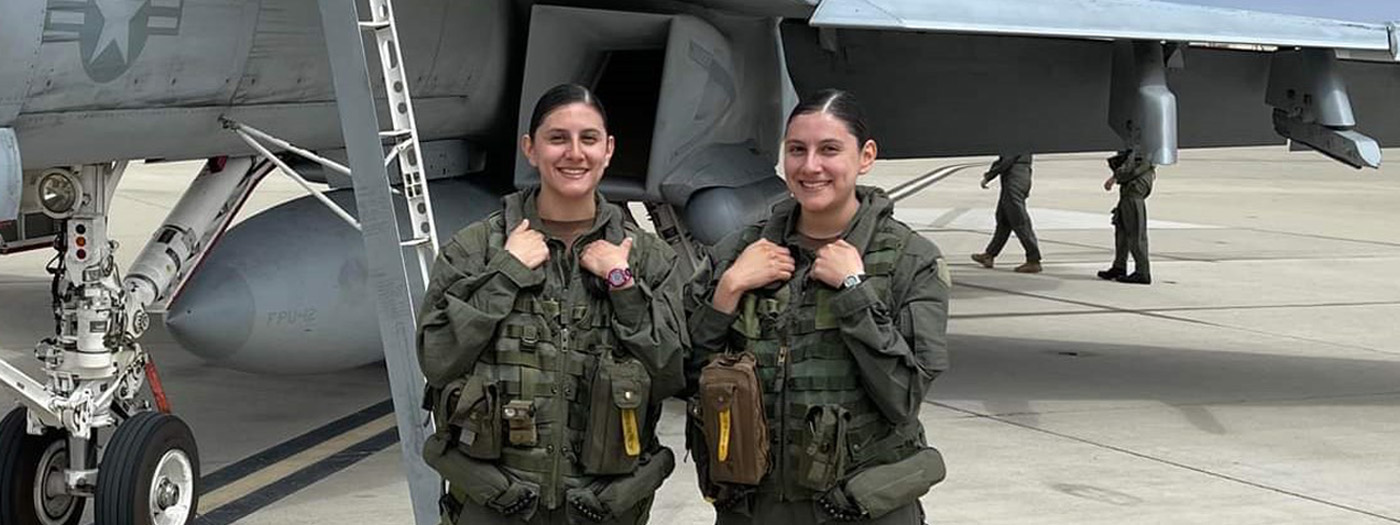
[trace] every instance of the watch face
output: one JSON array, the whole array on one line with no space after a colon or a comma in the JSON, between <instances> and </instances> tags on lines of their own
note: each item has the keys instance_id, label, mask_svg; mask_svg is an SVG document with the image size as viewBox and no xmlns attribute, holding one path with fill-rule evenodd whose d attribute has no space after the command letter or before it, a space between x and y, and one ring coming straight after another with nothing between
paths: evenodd
<instances>
[{"instance_id":1,"label":"watch face","mask_svg":"<svg viewBox=\"0 0 1400 525\"><path fill-rule=\"evenodd\" d=\"M615 269L608 271L607 280L611 286L620 286L626 283L628 279L628 276L626 270L620 269Z\"/></svg>"}]
</instances>

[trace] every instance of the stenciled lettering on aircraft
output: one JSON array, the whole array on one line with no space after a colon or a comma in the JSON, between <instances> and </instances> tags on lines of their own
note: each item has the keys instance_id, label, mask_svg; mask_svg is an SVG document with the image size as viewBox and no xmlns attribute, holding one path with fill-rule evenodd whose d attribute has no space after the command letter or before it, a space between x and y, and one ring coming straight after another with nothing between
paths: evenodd
<instances>
[{"instance_id":1,"label":"stenciled lettering on aircraft","mask_svg":"<svg viewBox=\"0 0 1400 525\"><path fill-rule=\"evenodd\" d=\"M178 36L184 0L48 0L43 37L43 42L77 42L84 68L89 78L98 83L105 83L115 80L127 71L143 51L150 36Z\"/></svg>"},{"instance_id":2,"label":"stenciled lettering on aircraft","mask_svg":"<svg viewBox=\"0 0 1400 525\"><path fill-rule=\"evenodd\" d=\"M313 329L316 323L317 311L315 308L306 308L302 309L294 309L271 312L266 314L266 324L270 327L300 327L307 330Z\"/></svg>"}]
</instances>

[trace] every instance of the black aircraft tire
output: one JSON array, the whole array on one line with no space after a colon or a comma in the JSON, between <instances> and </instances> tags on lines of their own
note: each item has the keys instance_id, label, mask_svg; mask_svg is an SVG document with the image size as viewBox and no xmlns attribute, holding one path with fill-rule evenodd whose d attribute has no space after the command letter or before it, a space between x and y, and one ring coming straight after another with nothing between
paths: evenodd
<instances>
[{"instance_id":1,"label":"black aircraft tire","mask_svg":"<svg viewBox=\"0 0 1400 525\"><path fill-rule=\"evenodd\" d=\"M185 525L193 522L197 511L199 479L198 452L192 432L184 422L173 416L152 412L142 412L133 416L117 428L104 452L98 475L95 508L95 522L104 525ZM173 505L160 513L152 513L153 498ZM154 489L173 486L176 490L165 497L152 495Z\"/></svg>"},{"instance_id":2,"label":"black aircraft tire","mask_svg":"<svg viewBox=\"0 0 1400 525\"><path fill-rule=\"evenodd\" d=\"M87 499L63 494L36 494L36 481L42 462L62 471L68 467L67 440L64 431L50 428L41 436L29 436L26 431L27 408L19 407L11 411L0 423L0 525L77 525L82 518ZM36 501L42 498L44 503Z\"/></svg>"}]
</instances>

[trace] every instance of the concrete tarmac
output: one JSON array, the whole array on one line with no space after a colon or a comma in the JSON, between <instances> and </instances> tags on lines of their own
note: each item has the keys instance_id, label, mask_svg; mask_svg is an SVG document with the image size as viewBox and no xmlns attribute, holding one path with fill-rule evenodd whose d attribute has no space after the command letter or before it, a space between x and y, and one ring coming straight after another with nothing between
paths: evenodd
<instances>
[{"instance_id":1,"label":"concrete tarmac","mask_svg":"<svg viewBox=\"0 0 1400 525\"><path fill-rule=\"evenodd\" d=\"M1400 170L1355 171L1314 154L1286 152L1281 147L1183 151L1179 165L1160 168L1149 206L1153 286L1108 283L1093 276L1111 261L1112 234L1107 215L1117 196L1103 191L1106 154L1037 155L1030 207L1044 254L1045 273L1024 276L1010 271L1021 259L1019 244L1010 242L993 270L970 262L990 237L996 189L978 189L979 170L967 170L899 203L897 215L939 244L954 271L950 329L953 369L937 380L921 415L931 439L948 460L949 477L922 500L931 523L1020 524L1101 523L1400 524L1400 322ZM203 523L276 524L411 523L406 486L398 470L399 450L384 437L381 402L388 397L382 367L302 378L255 376L213 368L182 352L158 329L144 340L158 361L177 413L189 420L200 442L204 471L222 490ZM32 345L51 328L43 264L50 253L0 257L0 356L33 370ZM114 224L129 262L198 166L139 166L119 188ZM696 491L692 463L682 462L658 496L652 522L678 525L711 522L713 514ZM957 159L884 161L863 182L888 188ZM663 418L663 442L681 447L680 407L672 402ZM298 193L274 179L253 202L255 208Z\"/></svg>"}]
</instances>

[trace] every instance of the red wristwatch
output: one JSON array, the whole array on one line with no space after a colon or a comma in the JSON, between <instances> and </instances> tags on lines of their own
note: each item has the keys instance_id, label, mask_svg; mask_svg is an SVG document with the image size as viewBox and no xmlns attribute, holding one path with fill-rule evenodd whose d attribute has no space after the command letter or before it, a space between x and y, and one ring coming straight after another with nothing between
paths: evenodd
<instances>
[{"instance_id":1,"label":"red wristwatch","mask_svg":"<svg viewBox=\"0 0 1400 525\"><path fill-rule=\"evenodd\" d=\"M618 289L628 285L632 282L633 276L630 268L614 268L607 273L606 280L610 289Z\"/></svg>"}]
</instances>

